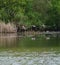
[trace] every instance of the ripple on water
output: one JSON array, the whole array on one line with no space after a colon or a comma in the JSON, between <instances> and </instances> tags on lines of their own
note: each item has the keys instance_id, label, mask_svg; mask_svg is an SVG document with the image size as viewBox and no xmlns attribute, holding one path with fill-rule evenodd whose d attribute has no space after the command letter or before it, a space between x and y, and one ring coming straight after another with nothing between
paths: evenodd
<instances>
[{"instance_id":1,"label":"ripple on water","mask_svg":"<svg viewBox=\"0 0 60 65\"><path fill-rule=\"evenodd\" d=\"M56 54L52 52L50 53L51 52L46 53L48 52L41 53L35 52L29 53L31 52L19 52L21 53L17 52L12 53L6 52L0 52L0 65L60 65L60 53Z\"/></svg>"}]
</instances>

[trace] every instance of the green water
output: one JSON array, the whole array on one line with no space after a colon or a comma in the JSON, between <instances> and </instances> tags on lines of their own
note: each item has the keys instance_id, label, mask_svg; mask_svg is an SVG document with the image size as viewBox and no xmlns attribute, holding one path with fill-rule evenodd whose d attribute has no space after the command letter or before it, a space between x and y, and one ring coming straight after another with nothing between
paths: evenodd
<instances>
[{"instance_id":1,"label":"green water","mask_svg":"<svg viewBox=\"0 0 60 65\"><path fill-rule=\"evenodd\" d=\"M0 34L0 65L60 65L60 35L54 34L56 35L27 35L29 36L24 35L10 34Z\"/></svg>"},{"instance_id":2,"label":"green water","mask_svg":"<svg viewBox=\"0 0 60 65\"><path fill-rule=\"evenodd\" d=\"M26 36L25 36L14 34L3 34L1 35L0 36L0 50L12 50L16 51L14 50L23 51L35 51L46 50L44 49L48 50L51 49L49 50L53 49L57 50L58 49L59 51L60 43L60 35L54 34L56 35L36 35L30 36L32 35Z\"/></svg>"}]
</instances>

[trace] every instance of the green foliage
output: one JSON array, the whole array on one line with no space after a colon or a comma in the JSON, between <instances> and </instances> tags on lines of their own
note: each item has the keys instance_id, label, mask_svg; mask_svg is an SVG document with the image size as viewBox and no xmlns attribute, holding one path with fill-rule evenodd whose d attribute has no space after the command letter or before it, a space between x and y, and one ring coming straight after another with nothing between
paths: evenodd
<instances>
[{"instance_id":1,"label":"green foliage","mask_svg":"<svg viewBox=\"0 0 60 65\"><path fill-rule=\"evenodd\" d=\"M41 16L41 12L40 14L39 12L34 10L34 3L35 5L34 0L0 0L0 19L6 22L12 22L24 24L30 25L35 24L36 25L40 25L41 21L41 17L40 19Z\"/></svg>"},{"instance_id":2,"label":"green foliage","mask_svg":"<svg viewBox=\"0 0 60 65\"><path fill-rule=\"evenodd\" d=\"M25 4L27 4L23 1L25 0L0 0L0 19L1 19L6 22L10 22L8 21L12 22L13 21L17 21L17 22L21 20L19 19L23 16L24 10L22 7L24 7Z\"/></svg>"},{"instance_id":3,"label":"green foliage","mask_svg":"<svg viewBox=\"0 0 60 65\"><path fill-rule=\"evenodd\" d=\"M60 1L59 0L55 1L57 0L52 0L51 2L51 6L48 10L47 12L48 16L46 22L45 23L46 25L58 30L60 27L60 13L59 9L60 11L59 4Z\"/></svg>"},{"instance_id":4,"label":"green foliage","mask_svg":"<svg viewBox=\"0 0 60 65\"><path fill-rule=\"evenodd\" d=\"M27 26L32 25L35 24L33 25L37 25L41 26L42 24L46 24L45 25L53 27L58 29L59 27L60 29L60 0L0 0L0 20L1 20L7 23L8 22L12 22L22 24L28 25Z\"/></svg>"}]
</instances>

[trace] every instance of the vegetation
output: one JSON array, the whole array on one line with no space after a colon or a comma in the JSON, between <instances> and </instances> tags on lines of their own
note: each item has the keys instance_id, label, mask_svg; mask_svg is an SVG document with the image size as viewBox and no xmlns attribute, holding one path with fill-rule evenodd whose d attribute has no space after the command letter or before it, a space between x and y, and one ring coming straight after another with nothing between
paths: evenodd
<instances>
[{"instance_id":1,"label":"vegetation","mask_svg":"<svg viewBox=\"0 0 60 65\"><path fill-rule=\"evenodd\" d=\"M45 25L46 27L46 28L57 31L60 30L60 0L0 0L0 20L1 20L6 23L11 22L15 23L16 24L23 24L27 26L35 25L38 26Z\"/></svg>"}]
</instances>

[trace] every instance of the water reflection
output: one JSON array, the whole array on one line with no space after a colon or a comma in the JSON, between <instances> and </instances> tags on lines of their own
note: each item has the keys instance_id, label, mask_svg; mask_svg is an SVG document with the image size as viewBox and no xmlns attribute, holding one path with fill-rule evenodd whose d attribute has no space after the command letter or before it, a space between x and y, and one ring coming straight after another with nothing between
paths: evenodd
<instances>
[{"instance_id":1,"label":"water reflection","mask_svg":"<svg viewBox=\"0 0 60 65\"><path fill-rule=\"evenodd\" d=\"M14 49L14 47L21 48L29 48L33 47L37 48L42 47L47 47L60 46L60 35L49 35L51 34L47 35L37 35L29 37L25 36L23 36L15 34L0 34L0 47L9 48L13 47Z\"/></svg>"},{"instance_id":2,"label":"water reflection","mask_svg":"<svg viewBox=\"0 0 60 65\"><path fill-rule=\"evenodd\" d=\"M17 38L16 34L0 34L0 47L5 47L3 48L7 47L5 48L9 47L7 48L11 47L15 47L16 45L16 38Z\"/></svg>"},{"instance_id":3,"label":"water reflection","mask_svg":"<svg viewBox=\"0 0 60 65\"><path fill-rule=\"evenodd\" d=\"M51 35L45 35L47 42L45 42L49 45L47 46L59 46L60 44L60 36L55 34L56 35L53 34Z\"/></svg>"},{"instance_id":4,"label":"water reflection","mask_svg":"<svg viewBox=\"0 0 60 65\"><path fill-rule=\"evenodd\" d=\"M27 48L31 48L31 47L40 48L40 47L56 47L57 46L58 47L60 45L60 38L59 35L56 35L56 36L55 35L36 35L31 37L24 37L24 38L20 38L18 39L18 46L27 47ZM54 36L55 36L55 37Z\"/></svg>"}]
</instances>

